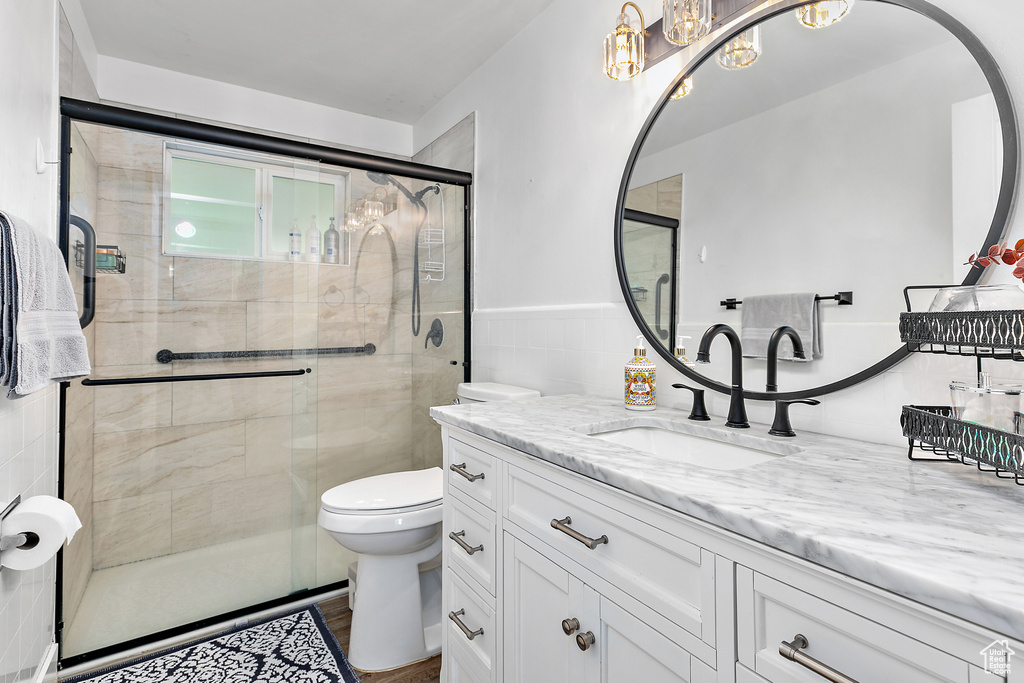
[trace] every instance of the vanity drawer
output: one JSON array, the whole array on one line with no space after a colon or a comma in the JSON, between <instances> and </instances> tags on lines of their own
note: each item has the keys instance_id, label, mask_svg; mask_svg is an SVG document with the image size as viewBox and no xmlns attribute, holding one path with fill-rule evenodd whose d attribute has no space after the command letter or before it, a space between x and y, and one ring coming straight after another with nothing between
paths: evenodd
<instances>
[{"instance_id":1,"label":"vanity drawer","mask_svg":"<svg viewBox=\"0 0 1024 683\"><path fill-rule=\"evenodd\" d=\"M498 461L491 455L478 448L449 437L448 462L446 473L449 488L461 492L492 510L496 508L495 492L498 478Z\"/></svg>"},{"instance_id":2,"label":"vanity drawer","mask_svg":"<svg viewBox=\"0 0 1024 683\"><path fill-rule=\"evenodd\" d=\"M508 469L508 485L505 495L508 519L597 575L617 586L629 586L632 597L712 646L715 640L715 563L713 554L662 530L621 512L601 501L608 498L609 492L596 485L582 483L573 491L518 467L510 465ZM584 540L606 537L608 541L587 545ZM551 523L570 519L557 529Z\"/></svg>"},{"instance_id":3,"label":"vanity drawer","mask_svg":"<svg viewBox=\"0 0 1024 683\"><path fill-rule=\"evenodd\" d=\"M498 634L496 627L495 611L489 606L454 573L448 570L443 579L448 583L447 590L448 601L442 619L447 632L448 654L459 661L458 668L465 680L494 681L497 669L495 659L497 650ZM449 672L449 681L453 680L454 668Z\"/></svg>"},{"instance_id":4,"label":"vanity drawer","mask_svg":"<svg viewBox=\"0 0 1024 683\"><path fill-rule=\"evenodd\" d=\"M496 531L497 526L494 521L494 512L481 507L476 503L452 495L445 500L446 509L444 534L448 548L449 566L460 573L468 582L478 584L489 596L494 596L496 591L495 578L496 558L498 554Z\"/></svg>"},{"instance_id":5,"label":"vanity drawer","mask_svg":"<svg viewBox=\"0 0 1024 683\"><path fill-rule=\"evenodd\" d=\"M916 629L913 616L902 615L898 627L882 623L744 567L737 567L737 658L741 667L754 672L763 680L773 683L820 683L827 679L813 672L804 665L783 657L779 651L782 642L793 643L798 633L806 639L802 653L861 683L877 681L898 681L902 683L970 683L984 680L996 683L1005 679L992 675L984 675L980 665L984 661L978 652L985 644L965 648L976 658L970 663L930 644L945 639L934 632L935 624L931 623L928 630ZM738 680L753 678L747 673Z\"/></svg>"}]
</instances>

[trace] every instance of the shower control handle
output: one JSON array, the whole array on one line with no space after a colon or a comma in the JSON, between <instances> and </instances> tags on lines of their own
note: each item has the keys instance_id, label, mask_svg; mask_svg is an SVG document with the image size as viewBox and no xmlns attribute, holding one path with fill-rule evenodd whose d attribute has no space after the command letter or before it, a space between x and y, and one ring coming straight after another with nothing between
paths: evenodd
<instances>
[{"instance_id":1,"label":"shower control handle","mask_svg":"<svg viewBox=\"0 0 1024 683\"><path fill-rule=\"evenodd\" d=\"M460 464L451 464L449 468L452 471L466 478L469 482L473 482L477 480L481 480L485 478L484 473L476 474L471 474L465 469L467 465L465 462Z\"/></svg>"},{"instance_id":2,"label":"shower control handle","mask_svg":"<svg viewBox=\"0 0 1024 683\"><path fill-rule=\"evenodd\" d=\"M449 538L457 543L467 554L472 555L483 550L484 546L482 544L475 546L471 546L463 540L465 534L465 530L449 533Z\"/></svg>"},{"instance_id":3,"label":"shower control handle","mask_svg":"<svg viewBox=\"0 0 1024 683\"><path fill-rule=\"evenodd\" d=\"M461 609L457 611L449 612L448 616L459 628L469 640L473 640L474 638L483 634L484 630L482 627L474 631L470 630L459 617L465 615L465 609Z\"/></svg>"}]
</instances>

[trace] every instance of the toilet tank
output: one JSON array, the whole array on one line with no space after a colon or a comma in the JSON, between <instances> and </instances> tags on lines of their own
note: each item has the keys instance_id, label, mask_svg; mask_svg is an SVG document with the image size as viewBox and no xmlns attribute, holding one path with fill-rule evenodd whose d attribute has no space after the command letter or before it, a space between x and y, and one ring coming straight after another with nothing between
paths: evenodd
<instances>
[{"instance_id":1,"label":"toilet tank","mask_svg":"<svg viewBox=\"0 0 1024 683\"><path fill-rule=\"evenodd\" d=\"M504 384L485 382L468 382L459 384L457 388L457 402L462 403L468 403L510 400L539 397L540 391Z\"/></svg>"}]
</instances>

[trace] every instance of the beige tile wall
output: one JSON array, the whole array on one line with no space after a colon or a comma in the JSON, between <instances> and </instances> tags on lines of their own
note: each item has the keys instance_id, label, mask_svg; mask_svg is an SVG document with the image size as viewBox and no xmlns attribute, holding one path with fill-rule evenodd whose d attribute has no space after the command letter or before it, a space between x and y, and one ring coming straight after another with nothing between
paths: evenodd
<instances>
[{"instance_id":1,"label":"beige tile wall","mask_svg":"<svg viewBox=\"0 0 1024 683\"><path fill-rule=\"evenodd\" d=\"M161 151L159 139L137 133L84 126L82 146L96 158L95 222L101 243L117 244L128 258L126 274L98 277L94 378L312 368L308 376L96 388L91 405L81 407L95 425L91 439L95 461L68 463L69 477L76 466L90 471L79 479L91 482L93 536L90 568L98 569L314 522L320 495L329 488L363 476L440 464L440 438L426 411L430 405L450 402L463 371L462 189L445 188L448 270L445 281L422 284L422 331L413 339L410 328L413 258L418 212L404 200L384 221L389 235L353 234L349 267L162 256L160 247ZM158 350L193 351L351 346L374 343L375 355L251 361L189 361L163 365L154 360ZM472 169L472 120L467 121L431 147L434 163ZM318 529L316 569L318 584L343 578L351 555ZM447 336L441 349L421 347L432 318L443 318ZM360 172L353 172L351 195L357 198L377 187ZM432 219L438 221L440 204L431 195ZM426 184L406 181L415 192Z\"/></svg>"}]
</instances>

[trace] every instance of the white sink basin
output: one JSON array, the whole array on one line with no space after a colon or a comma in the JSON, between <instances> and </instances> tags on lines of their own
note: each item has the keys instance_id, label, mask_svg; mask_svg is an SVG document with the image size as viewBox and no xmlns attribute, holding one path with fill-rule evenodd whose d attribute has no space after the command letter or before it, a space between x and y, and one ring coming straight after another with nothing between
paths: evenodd
<instances>
[{"instance_id":1,"label":"white sink basin","mask_svg":"<svg viewBox=\"0 0 1024 683\"><path fill-rule=\"evenodd\" d=\"M648 453L662 459L718 470L736 470L804 451L800 446L746 433L722 435L709 429L656 418L630 418L617 423L604 423L574 427L575 431L582 432L590 436ZM724 435L729 441L722 440Z\"/></svg>"}]
</instances>

